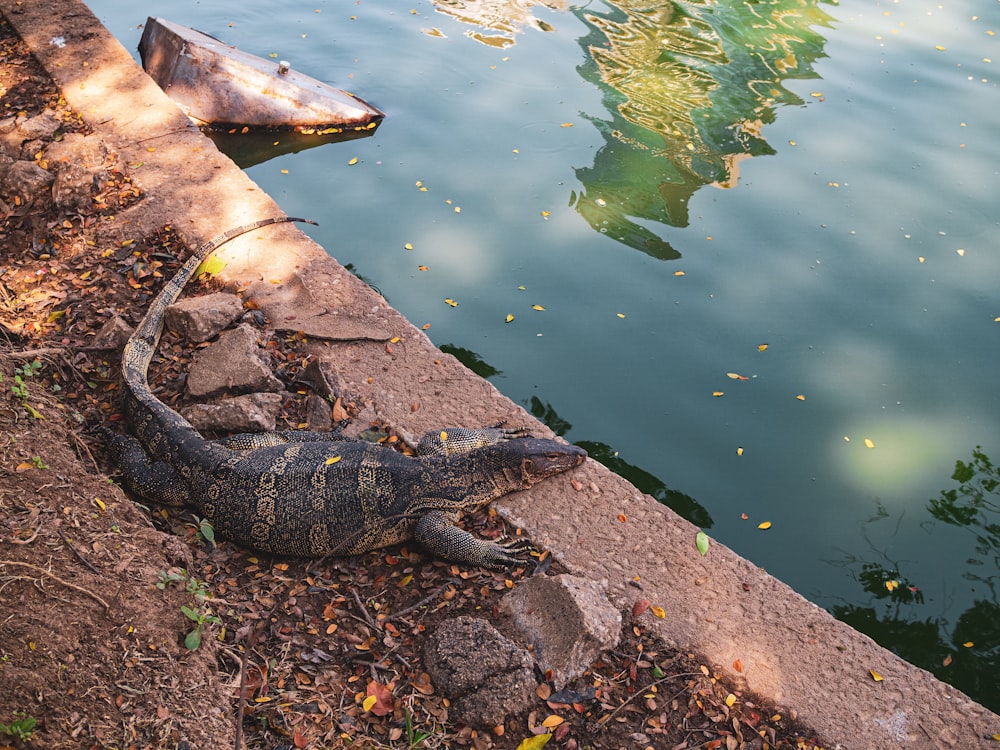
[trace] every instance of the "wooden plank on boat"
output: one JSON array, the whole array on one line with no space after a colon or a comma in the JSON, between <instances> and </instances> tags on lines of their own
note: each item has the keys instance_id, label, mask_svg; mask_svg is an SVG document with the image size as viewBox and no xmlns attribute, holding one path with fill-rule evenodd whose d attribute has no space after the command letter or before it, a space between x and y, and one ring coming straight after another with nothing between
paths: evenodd
<instances>
[{"instance_id":1,"label":"wooden plank on boat","mask_svg":"<svg viewBox=\"0 0 1000 750\"><path fill-rule=\"evenodd\" d=\"M285 63L261 58L239 50L199 31L159 18L149 17L138 45L143 67L158 85L198 124L218 128L247 128L251 130L289 130L327 134L347 130L374 129L384 116L382 112L358 97L291 69Z\"/></svg>"}]
</instances>

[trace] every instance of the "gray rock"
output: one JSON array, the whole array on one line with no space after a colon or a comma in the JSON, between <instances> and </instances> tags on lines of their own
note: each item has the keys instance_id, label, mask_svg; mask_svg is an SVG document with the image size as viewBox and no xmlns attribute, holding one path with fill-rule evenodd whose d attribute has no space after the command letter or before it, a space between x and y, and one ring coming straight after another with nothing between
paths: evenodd
<instances>
[{"instance_id":1,"label":"gray rock","mask_svg":"<svg viewBox=\"0 0 1000 750\"><path fill-rule=\"evenodd\" d=\"M314 393L309 395L306 402L306 422L310 431L328 432L333 428L330 404L327 400Z\"/></svg>"},{"instance_id":2,"label":"gray rock","mask_svg":"<svg viewBox=\"0 0 1000 750\"><path fill-rule=\"evenodd\" d=\"M209 398L226 393L234 395L257 392L278 392L283 390L283 385L272 373L263 351L257 342L257 331L245 324L220 335L219 340L196 354L187 379L187 393L196 398Z\"/></svg>"},{"instance_id":3,"label":"gray rock","mask_svg":"<svg viewBox=\"0 0 1000 750\"><path fill-rule=\"evenodd\" d=\"M103 167L88 167L73 163L66 163L59 167L52 185L52 195L53 203L60 208L74 210L80 212L88 212L93 206L92 196L103 188L107 182L107 174Z\"/></svg>"},{"instance_id":4,"label":"gray rock","mask_svg":"<svg viewBox=\"0 0 1000 750\"><path fill-rule=\"evenodd\" d=\"M199 431L219 433L237 433L274 431L276 426L276 418L284 400L284 395L277 393L252 393L208 404L194 404L180 410L181 414Z\"/></svg>"},{"instance_id":5,"label":"gray rock","mask_svg":"<svg viewBox=\"0 0 1000 750\"><path fill-rule=\"evenodd\" d=\"M211 339L240 317L243 312L242 301L237 295L220 292L201 296L186 298L167 308L165 312L165 327L191 341L200 343Z\"/></svg>"},{"instance_id":6,"label":"gray rock","mask_svg":"<svg viewBox=\"0 0 1000 750\"><path fill-rule=\"evenodd\" d=\"M47 112L28 118L18 123L17 129L21 132L24 140L51 140L60 126L60 122L52 115Z\"/></svg>"},{"instance_id":7,"label":"gray rock","mask_svg":"<svg viewBox=\"0 0 1000 750\"><path fill-rule=\"evenodd\" d=\"M91 344L92 348L99 350L117 350L122 348L134 329L120 316L116 314L107 321L96 334Z\"/></svg>"},{"instance_id":8,"label":"gray rock","mask_svg":"<svg viewBox=\"0 0 1000 750\"><path fill-rule=\"evenodd\" d=\"M64 164L75 164L79 166L90 168L103 168L108 154L108 150L102 139L95 135L85 135L81 133L68 133L61 140L50 143L46 148L45 157L50 169L59 171Z\"/></svg>"},{"instance_id":9,"label":"gray rock","mask_svg":"<svg viewBox=\"0 0 1000 750\"><path fill-rule=\"evenodd\" d=\"M55 175L43 169L33 162L21 160L10 165L0 184L0 192L8 196L18 196L25 200L32 200L52 183Z\"/></svg>"},{"instance_id":10,"label":"gray rock","mask_svg":"<svg viewBox=\"0 0 1000 750\"><path fill-rule=\"evenodd\" d=\"M535 659L544 672L551 670L554 687L558 690L585 671L604 651L614 648L620 642L621 614L606 598L600 586L594 581L569 575L551 577L537 576L524 581L501 600L501 611L510 616L515 626L533 646Z\"/></svg>"},{"instance_id":11,"label":"gray rock","mask_svg":"<svg viewBox=\"0 0 1000 750\"><path fill-rule=\"evenodd\" d=\"M503 636L484 619L461 616L442 623L426 642L424 652L425 666L436 689L451 700L451 714L460 722L471 726L492 727L503 722L508 715L522 711L534 701L536 684L529 654Z\"/></svg>"},{"instance_id":12,"label":"gray rock","mask_svg":"<svg viewBox=\"0 0 1000 750\"><path fill-rule=\"evenodd\" d=\"M330 362L322 359L311 360L303 372L303 378L313 386L317 393L332 400L338 397L347 398L350 394L350 389L348 384Z\"/></svg>"}]
</instances>

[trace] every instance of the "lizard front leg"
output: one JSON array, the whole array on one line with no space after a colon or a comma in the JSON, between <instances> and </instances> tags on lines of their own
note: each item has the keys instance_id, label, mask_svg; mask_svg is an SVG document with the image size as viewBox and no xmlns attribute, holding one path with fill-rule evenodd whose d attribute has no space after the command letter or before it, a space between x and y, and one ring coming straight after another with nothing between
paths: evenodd
<instances>
[{"instance_id":1,"label":"lizard front leg","mask_svg":"<svg viewBox=\"0 0 1000 750\"><path fill-rule=\"evenodd\" d=\"M431 511L422 515L414 527L413 538L432 554L455 562L479 566L494 570L503 570L525 562L516 556L528 542L524 540L516 540L508 546L481 539L454 525L455 515L444 511Z\"/></svg>"}]
</instances>

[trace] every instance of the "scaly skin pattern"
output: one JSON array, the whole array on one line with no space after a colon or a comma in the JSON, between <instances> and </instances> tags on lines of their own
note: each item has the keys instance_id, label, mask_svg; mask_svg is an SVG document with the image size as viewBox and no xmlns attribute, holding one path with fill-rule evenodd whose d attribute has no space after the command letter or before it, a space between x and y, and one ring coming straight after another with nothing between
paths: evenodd
<instances>
[{"instance_id":1,"label":"scaly skin pattern","mask_svg":"<svg viewBox=\"0 0 1000 750\"><path fill-rule=\"evenodd\" d=\"M498 569L517 563L518 546L484 541L455 526L456 520L499 497L581 464L587 456L582 449L558 441L530 438L524 430L448 428L430 432L421 439L416 456L406 456L382 445L339 437L336 433L293 431L240 435L217 441L205 440L186 420L154 396L147 382L148 367L163 329L164 309L174 303L202 260L227 240L270 223L304 220L285 218L266 219L225 233L198 248L156 298L125 347L121 363L125 386L125 410L135 435L120 435L104 429L110 453L121 469L126 488L141 500L160 504L193 506L225 537L242 546L282 556L318 557L361 553L413 538L437 557Z\"/></svg>"}]
</instances>

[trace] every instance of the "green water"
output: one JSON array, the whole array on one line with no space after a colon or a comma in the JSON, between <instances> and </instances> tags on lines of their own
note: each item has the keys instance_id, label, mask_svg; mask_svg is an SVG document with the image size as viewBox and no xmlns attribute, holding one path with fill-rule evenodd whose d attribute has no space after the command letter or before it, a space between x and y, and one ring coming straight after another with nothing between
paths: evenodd
<instances>
[{"instance_id":1,"label":"green water","mask_svg":"<svg viewBox=\"0 0 1000 750\"><path fill-rule=\"evenodd\" d=\"M103 0L90 5L127 47L134 50L146 14L163 13L257 54L288 58L296 68L361 95L389 114L373 137L276 156L247 170L287 211L322 221L312 236L372 284L438 344L455 353L556 430L815 602L996 710L1000 708L999 498L1000 422L1000 291L1000 96L996 83L1000 2L681 2L624 0L555 8L523 2L451 3L344 2L174 2L167 9Z\"/></svg>"}]
</instances>

